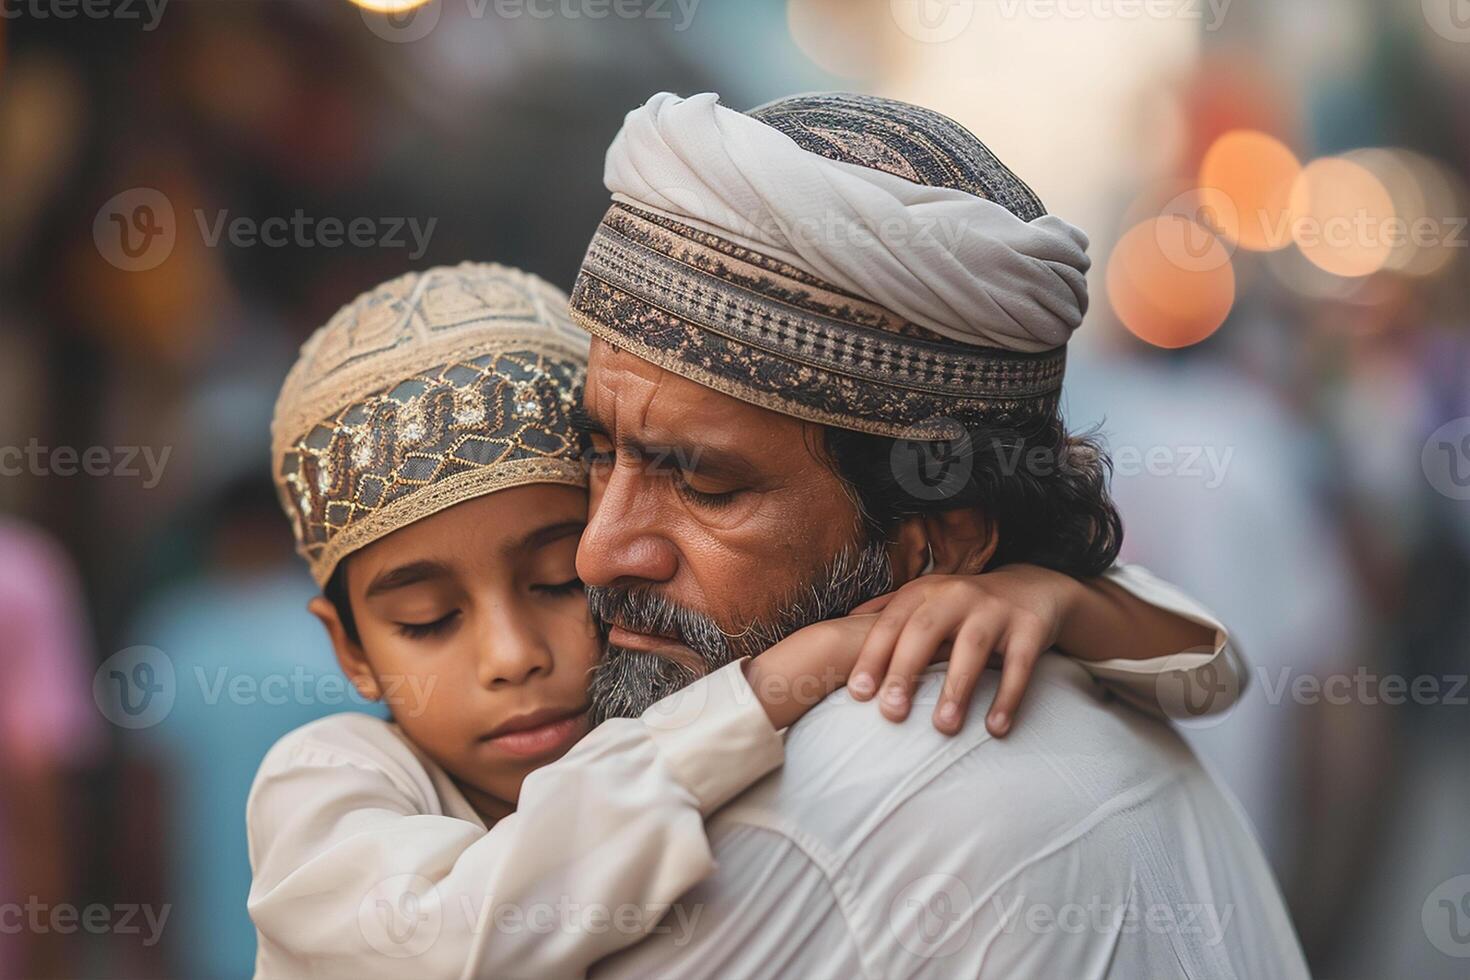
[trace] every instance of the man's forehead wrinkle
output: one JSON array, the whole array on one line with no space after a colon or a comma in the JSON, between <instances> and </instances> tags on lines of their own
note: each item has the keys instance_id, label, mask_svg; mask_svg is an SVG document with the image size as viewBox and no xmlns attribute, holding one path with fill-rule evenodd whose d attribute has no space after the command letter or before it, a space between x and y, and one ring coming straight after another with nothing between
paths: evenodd
<instances>
[{"instance_id":1,"label":"man's forehead wrinkle","mask_svg":"<svg viewBox=\"0 0 1470 980\"><path fill-rule=\"evenodd\" d=\"M594 349L594 362L589 373L595 379L599 397L600 420L621 443L632 439L632 433L647 430L653 402L661 389L667 371L608 344L601 350ZM606 357L596 357L603 352Z\"/></svg>"},{"instance_id":2,"label":"man's forehead wrinkle","mask_svg":"<svg viewBox=\"0 0 1470 980\"><path fill-rule=\"evenodd\" d=\"M588 378L588 382L584 390L583 403L586 411L591 420L609 432L615 427L616 415L616 387L611 381L607 370L590 370Z\"/></svg>"},{"instance_id":3,"label":"man's forehead wrinkle","mask_svg":"<svg viewBox=\"0 0 1470 980\"><path fill-rule=\"evenodd\" d=\"M665 372L659 371L655 377L635 377L638 400L636 404L637 414L636 422L637 426L636 431L644 434L646 439L651 427L650 415L654 412L655 403L664 389L663 380Z\"/></svg>"}]
</instances>

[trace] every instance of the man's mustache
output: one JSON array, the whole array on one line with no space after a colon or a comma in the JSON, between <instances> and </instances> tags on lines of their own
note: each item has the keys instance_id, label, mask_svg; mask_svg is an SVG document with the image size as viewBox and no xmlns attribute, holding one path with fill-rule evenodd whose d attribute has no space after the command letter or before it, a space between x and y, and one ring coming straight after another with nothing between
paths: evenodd
<instances>
[{"instance_id":1,"label":"man's mustache","mask_svg":"<svg viewBox=\"0 0 1470 980\"><path fill-rule=\"evenodd\" d=\"M655 652L610 647L592 673L588 684L594 725L611 717L636 717L659 700L744 655L755 656L805 625L843 614L861 602L890 590L893 577L883 542L875 541L842 552L812 576L763 620L753 620L738 633L727 633L708 615L679 605L649 586L615 588L590 586L586 590L589 607L599 624L613 624L633 632L674 638L696 654L703 669Z\"/></svg>"},{"instance_id":2,"label":"man's mustache","mask_svg":"<svg viewBox=\"0 0 1470 980\"><path fill-rule=\"evenodd\" d=\"M681 606L649 587L622 588L587 587L587 601L606 638L609 624L634 632L670 637L692 651L698 663L690 663L656 652L624 649L611 644L589 678L590 716L594 725L612 717L636 717L651 705L736 658L730 639L709 616Z\"/></svg>"},{"instance_id":3,"label":"man's mustache","mask_svg":"<svg viewBox=\"0 0 1470 980\"><path fill-rule=\"evenodd\" d=\"M708 658L721 656L728 651L731 636L723 631L711 616L678 604L650 587L608 587L588 586L585 591L589 607L605 638L610 627L615 625L631 632L667 637Z\"/></svg>"},{"instance_id":4,"label":"man's mustache","mask_svg":"<svg viewBox=\"0 0 1470 980\"><path fill-rule=\"evenodd\" d=\"M611 587L588 586L585 592L590 609L605 638L613 624L634 633L672 638L714 665L721 665L741 655L755 655L804 626L845 613L858 604L892 589L892 573L883 542L870 541L843 551L775 606L777 610L765 618L753 619L737 631L725 631L712 615L680 605L651 586Z\"/></svg>"}]
</instances>

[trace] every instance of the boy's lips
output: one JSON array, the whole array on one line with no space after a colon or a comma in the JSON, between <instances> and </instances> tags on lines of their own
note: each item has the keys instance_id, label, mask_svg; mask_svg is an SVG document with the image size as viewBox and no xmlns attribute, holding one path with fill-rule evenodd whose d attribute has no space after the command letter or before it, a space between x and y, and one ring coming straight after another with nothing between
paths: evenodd
<instances>
[{"instance_id":1,"label":"boy's lips","mask_svg":"<svg viewBox=\"0 0 1470 980\"><path fill-rule=\"evenodd\" d=\"M546 709L525 714L507 721L482 738L483 742L506 754L528 758L545 755L567 747L586 731L586 707L574 709Z\"/></svg>"}]
</instances>

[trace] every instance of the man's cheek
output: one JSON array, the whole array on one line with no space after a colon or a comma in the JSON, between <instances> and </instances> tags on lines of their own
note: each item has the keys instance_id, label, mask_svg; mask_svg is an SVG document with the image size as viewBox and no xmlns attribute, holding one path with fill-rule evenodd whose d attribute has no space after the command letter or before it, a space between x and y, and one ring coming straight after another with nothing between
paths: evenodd
<instances>
[{"instance_id":1,"label":"man's cheek","mask_svg":"<svg viewBox=\"0 0 1470 980\"><path fill-rule=\"evenodd\" d=\"M770 567L769 541L761 542L759 534L747 534L734 531L718 531L700 526L688 527L678 543L687 577L679 594L670 597L685 607L705 613L722 625L727 625L731 614L765 592L774 578L784 573L784 569ZM750 546L765 544L765 549Z\"/></svg>"},{"instance_id":2,"label":"man's cheek","mask_svg":"<svg viewBox=\"0 0 1470 980\"><path fill-rule=\"evenodd\" d=\"M739 495L727 506L716 509L703 508L687 503L679 523L683 529L683 549L687 554L692 551L722 564L751 566L783 556L791 539L805 537L808 533L793 523L789 507L772 494L748 492Z\"/></svg>"},{"instance_id":3,"label":"man's cheek","mask_svg":"<svg viewBox=\"0 0 1470 980\"><path fill-rule=\"evenodd\" d=\"M716 530L702 526L685 537L680 548L702 595L684 599L692 607L706 611L725 627L739 628L751 618L768 615L773 604L788 594L801 579L802 571L820 564L824 557L823 535L813 529L803 530L768 505L737 527Z\"/></svg>"}]
</instances>

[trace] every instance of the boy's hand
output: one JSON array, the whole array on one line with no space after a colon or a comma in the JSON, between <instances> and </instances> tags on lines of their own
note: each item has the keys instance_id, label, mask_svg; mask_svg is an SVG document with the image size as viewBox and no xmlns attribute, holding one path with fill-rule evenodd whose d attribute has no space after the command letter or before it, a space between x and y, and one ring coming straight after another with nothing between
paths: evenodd
<instances>
[{"instance_id":1,"label":"boy's hand","mask_svg":"<svg viewBox=\"0 0 1470 980\"><path fill-rule=\"evenodd\" d=\"M806 626L790 635L750 661L745 670L748 681L774 727L779 730L792 724L817 703L847 682L869 629L880 618L875 614L853 614Z\"/></svg>"},{"instance_id":2,"label":"boy's hand","mask_svg":"<svg viewBox=\"0 0 1470 980\"><path fill-rule=\"evenodd\" d=\"M1061 624L1078 583L1066 575L1030 565L1013 565L975 576L931 575L912 580L895 591L855 607L853 614L881 613L867 635L847 685L857 700L868 700L876 694L884 717L901 722L909 713L916 678L931 662L948 659L950 665L932 721L939 730L951 734L961 730L980 672L997 657L1001 663L1001 684L986 720L987 729L997 738L1007 734L1040 654L1055 644Z\"/></svg>"}]
</instances>

